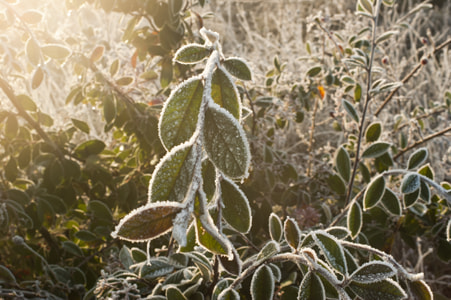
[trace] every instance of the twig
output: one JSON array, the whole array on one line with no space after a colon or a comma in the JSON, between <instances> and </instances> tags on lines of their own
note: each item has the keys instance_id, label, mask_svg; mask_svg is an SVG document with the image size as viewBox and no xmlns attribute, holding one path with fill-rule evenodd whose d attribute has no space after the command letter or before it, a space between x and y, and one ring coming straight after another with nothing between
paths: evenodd
<instances>
[{"instance_id":1,"label":"twig","mask_svg":"<svg viewBox=\"0 0 451 300\"><path fill-rule=\"evenodd\" d=\"M315 128L316 116L318 109L319 105L318 104L320 100L321 102L320 96L316 97L315 98L314 109L313 109L311 122L312 122L310 129L309 138L309 142L307 152L309 154L309 158L308 165L306 173L307 177L311 177L311 168L313 160L313 150L314 134Z\"/></svg>"}]
</instances>

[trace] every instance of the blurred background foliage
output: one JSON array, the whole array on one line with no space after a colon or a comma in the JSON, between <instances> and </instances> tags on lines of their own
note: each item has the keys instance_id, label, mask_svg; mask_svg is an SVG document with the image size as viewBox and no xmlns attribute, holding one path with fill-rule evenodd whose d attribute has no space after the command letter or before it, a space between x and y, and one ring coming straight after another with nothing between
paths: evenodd
<instances>
[{"instance_id":1,"label":"blurred background foliage","mask_svg":"<svg viewBox=\"0 0 451 300\"><path fill-rule=\"evenodd\" d=\"M253 68L253 83L238 83L243 102L252 112L245 124L251 143L253 158L251 176L242 185L254 212L252 230L246 239L239 239L238 243L262 246L269 238L268 219L273 212L284 218L293 216L302 230L326 228L346 204L345 185L334 169L334 153L342 143L353 157L358 127L342 109L341 99L345 98L359 107L361 96L365 92L364 77L355 67L346 68L344 62L358 49L365 51L369 44L368 21L354 14L355 1L231 1L133 0L78 0L54 1L0 0L0 145L0 297L15 294L28 298L89 298L104 272L113 272L123 264L117 256L124 243L111 238L110 233L121 217L147 200L147 185L156 164L165 152L159 140L157 126L162 104L176 85L202 70L172 62L174 51L186 43L203 42L197 31L204 26L220 33L225 55L245 58ZM422 67L402 85L380 115L376 109L394 86L388 86L377 95L378 104L371 108L372 121L382 123L381 139L391 143L390 153L362 164L356 179L356 186L367 185L371 178L389 168L406 165L409 153L421 146L429 148L430 175L438 182L451 181L451 141L449 133L451 101L451 57L447 47L434 51L451 37L451 4L447 1L434 0L431 7L421 6L422 1L405 0L396 2L395 8L382 12L381 31L397 30L396 34L377 48L375 65L378 75L386 83L401 82L418 63ZM439 294L450 297L451 245L445 238L450 209L438 195L432 195L431 200L413 209L404 209L402 216L393 216L378 208L364 212L362 232L370 244L389 253L416 272L425 272L427 283ZM153 255L164 255L169 237L161 237L153 248Z\"/></svg>"}]
</instances>

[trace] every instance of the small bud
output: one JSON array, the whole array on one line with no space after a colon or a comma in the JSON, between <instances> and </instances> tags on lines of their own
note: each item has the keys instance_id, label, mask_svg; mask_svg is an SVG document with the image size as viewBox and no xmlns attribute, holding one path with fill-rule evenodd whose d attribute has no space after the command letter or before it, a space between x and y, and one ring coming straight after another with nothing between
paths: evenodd
<instances>
[{"instance_id":1,"label":"small bud","mask_svg":"<svg viewBox=\"0 0 451 300\"><path fill-rule=\"evenodd\" d=\"M426 65L428 62L428 61L427 57L423 57L420 62L422 65Z\"/></svg>"},{"instance_id":2,"label":"small bud","mask_svg":"<svg viewBox=\"0 0 451 300\"><path fill-rule=\"evenodd\" d=\"M389 61L389 60L388 56L384 56L381 60L382 64L387 65L388 65Z\"/></svg>"},{"instance_id":3,"label":"small bud","mask_svg":"<svg viewBox=\"0 0 451 300\"><path fill-rule=\"evenodd\" d=\"M422 37L421 40L422 44L427 45L428 43L428 39L426 37Z\"/></svg>"},{"instance_id":4,"label":"small bud","mask_svg":"<svg viewBox=\"0 0 451 300\"><path fill-rule=\"evenodd\" d=\"M15 235L12 239L13 243L17 245L23 245L25 243L23 238L21 236Z\"/></svg>"}]
</instances>

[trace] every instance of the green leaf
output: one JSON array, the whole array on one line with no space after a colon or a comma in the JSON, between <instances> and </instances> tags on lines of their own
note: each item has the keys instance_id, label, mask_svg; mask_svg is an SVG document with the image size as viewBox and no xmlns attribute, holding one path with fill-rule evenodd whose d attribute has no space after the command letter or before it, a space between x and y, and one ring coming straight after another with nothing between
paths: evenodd
<instances>
[{"instance_id":1,"label":"green leaf","mask_svg":"<svg viewBox=\"0 0 451 300\"><path fill-rule=\"evenodd\" d=\"M210 55L211 51L208 47L198 44L189 44L178 49L174 56L174 61L184 64L195 64L200 62Z\"/></svg>"},{"instance_id":2,"label":"green leaf","mask_svg":"<svg viewBox=\"0 0 451 300\"><path fill-rule=\"evenodd\" d=\"M420 181L420 198L427 203L430 204L431 198L431 192L429 187L424 181Z\"/></svg>"},{"instance_id":3,"label":"green leaf","mask_svg":"<svg viewBox=\"0 0 451 300\"><path fill-rule=\"evenodd\" d=\"M414 169L418 167L425 162L428 156L428 152L427 148L420 148L410 155L407 165L408 165L408 169L410 170Z\"/></svg>"},{"instance_id":4,"label":"green leaf","mask_svg":"<svg viewBox=\"0 0 451 300\"><path fill-rule=\"evenodd\" d=\"M240 120L241 114L241 107L238 92L231 78L223 68L219 67L213 72L211 84L211 96L215 103L224 108L228 111L238 120Z\"/></svg>"},{"instance_id":5,"label":"green leaf","mask_svg":"<svg viewBox=\"0 0 451 300\"><path fill-rule=\"evenodd\" d=\"M407 298L405 291L401 288L399 284L392 280L388 278L381 281L370 283L365 283L351 282L349 286L356 295L363 299L368 300L378 300L382 299L387 300L392 300L403 299Z\"/></svg>"},{"instance_id":6,"label":"green leaf","mask_svg":"<svg viewBox=\"0 0 451 300\"><path fill-rule=\"evenodd\" d=\"M252 278L251 283L251 296L253 300L272 300L274 295L275 284L273 275L271 269L265 265L261 265L255 272Z\"/></svg>"},{"instance_id":7,"label":"green leaf","mask_svg":"<svg viewBox=\"0 0 451 300\"><path fill-rule=\"evenodd\" d=\"M82 230L78 231L74 234L77 239L87 242L89 242L93 241L98 240L97 236L93 233L90 231L85 230Z\"/></svg>"},{"instance_id":8,"label":"green leaf","mask_svg":"<svg viewBox=\"0 0 451 300\"><path fill-rule=\"evenodd\" d=\"M407 193L403 195L404 205L407 209L408 208L416 204L416 203L419 198L420 193L420 189L417 189L411 193Z\"/></svg>"},{"instance_id":9,"label":"green leaf","mask_svg":"<svg viewBox=\"0 0 451 300\"><path fill-rule=\"evenodd\" d=\"M201 218L196 218L196 234L198 243L206 249L214 254L219 255L229 255L231 250L231 246L228 242L225 237L222 236L214 225L209 222L205 222L207 221L202 222ZM207 218L206 214L204 218ZM207 223L207 226L203 225Z\"/></svg>"},{"instance_id":10,"label":"green leaf","mask_svg":"<svg viewBox=\"0 0 451 300\"><path fill-rule=\"evenodd\" d=\"M80 247L73 242L71 241L63 241L62 244L62 248L67 252L73 255L82 257L84 256L83 252Z\"/></svg>"},{"instance_id":11,"label":"green leaf","mask_svg":"<svg viewBox=\"0 0 451 300\"><path fill-rule=\"evenodd\" d=\"M407 173L403 178L403 180L401 184L401 192L405 194L409 194L412 193L420 188L420 177L418 174L414 173Z\"/></svg>"},{"instance_id":12,"label":"green leaf","mask_svg":"<svg viewBox=\"0 0 451 300\"><path fill-rule=\"evenodd\" d=\"M187 299L183 294L178 288L174 286L170 286L166 291L166 295L167 299L176 300L187 300Z\"/></svg>"},{"instance_id":13,"label":"green leaf","mask_svg":"<svg viewBox=\"0 0 451 300\"><path fill-rule=\"evenodd\" d=\"M365 134L366 142L371 143L369 142L373 142L379 139L380 136L382 131L382 127L380 122L374 122L374 123L369 124L365 132Z\"/></svg>"},{"instance_id":14,"label":"green leaf","mask_svg":"<svg viewBox=\"0 0 451 300\"><path fill-rule=\"evenodd\" d=\"M166 88L171 82L173 78L173 70L172 61L170 57L166 57L162 59L161 67L160 80L160 84L162 88Z\"/></svg>"},{"instance_id":15,"label":"green leaf","mask_svg":"<svg viewBox=\"0 0 451 300\"><path fill-rule=\"evenodd\" d=\"M204 89L201 78L195 77L184 82L175 89L171 94L165 104L162 111L159 123L159 132L161 140L167 149L171 149L175 146L180 144L190 139L193 135L196 129L198 117Z\"/></svg>"},{"instance_id":16,"label":"green leaf","mask_svg":"<svg viewBox=\"0 0 451 300\"><path fill-rule=\"evenodd\" d=\"M234 182L224 177L221 183L221 199L224 206L222 210L222 216L231 227L238 231L242 233L248 233L251 227L252 221L251 209L247 198L245 195Z\"/></svg>"},{"instance_id":17,"label":"green leaf","mask_svg":"<svg viewBox=\"0 0 451 300\"><path fill-rule=\"evenodd\" d=\"M386 262L378 261L371 261L373 262L368 262L359 267L350 277L350 280L361 283L370 283L379 281L393 276L397 273L394 267Z\"/></svg>"},{"instance_id":18,"label":"green leaf","mask_svg":"<svg viewBox=\"0 0 451 300\"><path fill-rule=\"evenodd\" d=\"M301 235L301 232L297 223L293 218L287 217L287 218L284 224L284 230L285 238L289 246L290 245L295 251L298 247L300 242Z\"/></svg>"},{"instance_id":19,"label":"green leaf","mask_svg":"<svg viewBox=\"0 0 451 300\"><path fill-rule=\"evenodd\" d=\"M223 65L228 72L233 76L239 79L244 80L252 80L252 74L250 69L246 62L240 58L232 57L234 58L229 58L223 61Z\"/></svg>"},{"instance_id":20,"label":"green leaf","mask_svg":"<svg viewBox=\"0 0 451 300\"><path fill-rule=\"evenodd\" d=\"M320 66L316 66L311 68L307 71L307 76L312 77L314 77L318 75L322 71L322 67Z\"/></svg>"},{"instance_id":21,"label":"green leaf","mask_svg":"<svg viewBox=\"0 0 451 300\"><path fill-rule=\"evenodd\" d=\"M17 101L23 109L24 109L28 111L37 111L37 106L35 102L28 96L23 94L16 96Z\"/></svg>"},{"instance_id":22,"label":"green leaf","mask_svg":"<svg viewBox=\"0 0 451 300\"><path fill-rule=\"evenodd\" d=\"M434 299L433 294L430 287L422 280L414 281L410 281L409 279L408 283L410 292L414 295L416 300L430 300Z\"/></svg>"},{"instance_id":23,"label":"green leaf","mask_svg":"<svg viewBox=\"0 0 451 300\"><path fill-rule=\"evenodd\" d=\"M401 204L399 199L396 195L391 189L387 188L386 188L383 196L382 197L381 202L388 212L389 212L394 215L399 216L401 215L402 211L402 209Z\"/></svg>"},{"instance_id":24,"label":"green leaf","mask_svg":"<svg viewBox=\"0 0 451 300\"><path fill-rule=\"evenodd\" d=\"M128 77L123 77L118 79L117 81L116 79L116 84L122 86L126 86L131 84L134 80L132 77L126 76Z\"/></svg>"},{"instance_id":25,"label":"green leaf","mask_svg":"<svg viewBox=\"0 0 451 300\"><path fill-rule=\"evenodd\" d=\"M378 203L381 199L385 191L385 184L386 184L384 176L380 175L372 180L368 185L363 197L363 210L367 210L377 205Z\"/></svg>"},{"instance_id":26,"label":"green leaf","mask_svg":"<svg viewBox=\"0 0 451 300\"><path fill-rule=\"evenodd\" d=\"M16 138L19 130L19 124L17 119L15 115L11 114L7 117L4 129L5 133L5 137L8 139L12 139Z\"/></svg>"},{"instance_id":27,"label":"green leaf","mask_svg":"<svg viewBox=\"0 0 451 300\"><path fill-rule=\"evenodd\" d=\"M90 200L88 204L87 210L92 213L95 218L102 219L102 220L109 221L113 219L112 213L110 209L105 203L98 200Z\"/></svg>"},{"instance_id":28,"label":"green leaf","mask_svg":"<svg viewBox=\"0 0 451 300\"><path fill-rule=\"evenodd\" d=\"M25 192L23 190L15 189L11 189L7 191L7 195L8 199L14 200L14 202L16 202L22 205L23 206L25 206L29 204L31 200L30 196Z\"/></svg>"},{"instance_id":29,"label":"green leaf","mask_svg":"<svg viewBox=\"0 0 451 300\"><path fill-rule=\"evenodd\" d=\"M204 159L202 162L202 169L203 185L203 189L207 197L208 201L212 200L216 190L216 184L215 180L216 176L216 171L214 166L209 159Z\"/></svg>"},{"instance_id":30,"label":"green leaf","mask_svg":"<svg viewBox=\"0 0 451 300\"><path fill-rule=\"evenodd\" d=\"M42 46L41 49L44 54L54 59L64 59L68 57L71 53L70 49L64 46L55 44L47 44L49 45Z\"/></svg>"},{"instance_id":31,"label":"green leaf","mask_svg":"<svg viewBox=\"0 0 451 300\"><path fill-rule=\"evenodd\" d=\"M161 203L149 203L139 208L134 210L124 217L116 227L112 235L115 238L120 238L128 241L137 242L147 241L158 237L168 232L173 226L173 220L178 213L182 211L182 207L179 203L173 202L163 202Z\"/></svg>"},{"instance_id":32,"label":"green leaf","mask_svg":"<svg viewBox=\"0 0 451 300\"><path fill-rule=\"evenodd\" d=\"M19 171L17 167L17 163L14 157L11 157L8 161L4 167L4 174L7 180L11 182L14 182L18 176L19 175Z\"/></svg>"},{"instance_id":33,"label":"green leaf","mask_svg":"<svg viewBox=\"0 0 451 300\"><path fill-rule=\"evenodd\" d=\"M327 180L328 185L330 186L333 191L340 195L344 195L346 192L346 185L342 177L336 174L331 174Z\"/></svg>"},{"instance_id":34,"label":"green leaf","mask_svg":"<svg viewBox=\"0 0 451 300\"><path fill-rule=\"evenodd\" d=\"M434 172L429 163L420 168L417 172L422 175L427 177L428 178L432 180L434 180L435 175Z\"/></svg>"},{"instance_id":35,"label":"green leaf","mask_svg":"<svg viewBox=\"0 0 451 300\"><path fill-rule=\"evenodd\" d=\"M233 289L227 289L223 291L222 291L218 296L217 300L239 300L241 299L239 294L238 293L238 292Z\"/></svg>"},{"instance_id":36,"label":"green leaf","mask_svg":"<svg viewBox=\"0 0 451 300\"><path fill-rule=\"evenodd\" d=\"M354 107L350 102L345 99L342 99L342 103L343 107L350 117L357 123L359 123L359 117L357 112Z\"/></svg>"},{"instance_id":37,"label":"green leaf","mask_svg":"<svg viewBox=\"0 0 451 300\"><path fill-rule=\"evenodd\" d=\"M349 154L345 148L343 147L339 147L341 148L338 148L335 154L335 160L334 158L335 163L335 167L336 167L338 172L345 181L348 182L350 178L351 174L351 163Z\"/></svg>"},{"instance_id":38,"label":"green leaf","mask_svg":"<svg viewBox=\"0 0 451 300\"><path fill-rule=\"evenodd\" d=\"M338 242L336 238L329 234L328 233L319 231L312 235L316 243L319 247L326 258L326 259L331 266L345 276L348 273L346 261L344 254L344 251L342 247Z\"/></svg>"},{"instance_id":39,"label":"green leaf","mask_svg":"<svg viewBox=\"0 0 451 300\"><path fill-rule=\"evenodd\" d=\"M217 282L214 288L211 296L211 300L218 300L218 296L224 291L229 290L231 289L227 289L233 281L233 279L229 278L225 278L220 280ZM231 299L229 298L223 298L226 299ZM239 300L239 296L237 299Z\"/></svg>"},{"instance_id":40,"label":"green leaf","mask_svg":"<svg viewBox=\"0 0 451 300\"><path fill-rule=\"evenodd\" d=\"M270 241L266 243L266 244L260 251L257 256L257 260L265 260L271 257L276 254L280 251L280 247L278 243L274 241Z\"/></svg>"},{"instance_id":41,"label":"green leaf","mask_svg":"<svg viewBox=\"0 0 451 300\"><path fill-rule=\"evenodd\" d=\"M8 268L3 265L0 265L0 283L16 283L16 279L14 275Z\"/></svg>"},{"instance_id":42,"label":"green leaf","mask_svg":"<svg viewBox=\"0 0 451 300\"><path fill-rule=\"evenodd\" d=\"M379 157L386 153L391 145L390 143L382 142L377 142L372 144L365 149L362 154L362 158L374 158Z\"/></svg>"},{"instance_id":43,"label":"green leaf","mask_svg":"<svg viewBox=\"0 0 451 300\"><path fill-rule=\"evenodd\" d=\"M371 1L372 0L359 0L359 4L360 4L362 8L364 8L365 11L372 15L373 13L373 5Z\"/></svg>"},{"instance_id":44,"label":"green leaf","mask_svg":"<svg viewBox=\"0 0 451 300\"><path fill-rule=\"evenodd\" d=\"M359 161L359 169L363 178L363 180L367 183L369 183L371 180L371 175L369 170L365 163L361 161L360 163Z\"/></svg>"},{"instance_id":45,"label":"green leaf","mask_svg":"<svg viewBox=\"0 0 451 300\"><path fill-rule=\"evenodd\" d=\"M362 89L361 85L357 83L355 86L354 93L354 98L355 102L360 102L362 94Z\"/></svg>"},{"instance_id":46,"label":"green leaf","mask_svg":"<svg viewBox=\"0 0 451 300\"><path fill-rule=\"evenodd\" d=\"M81 144L75 148L74 152L76 156L82 159L86 159L88 156L100 154L104 149L106 147L105 143L99 140L90 140Z\"/></svg>"},{"instance_id":47,"label":"green leaf","mask_svg":"<svg viewBox=\"0 0 451 300\"><path fill-rule=\"evenodd\" d=\"M299 292L297 300L318 300L325 299L325 292L324 287L321 281L317 275L310 270L304 277L301 283L299 288Z\"/></svg>"},{"instance_id":48,"label":"green leaf","mask_svg":"<svg viewBox=\"0 0 451 300\"><path fill-rule=\"evenodd\" d=\"M354 239L357 237L360 232L362 228L363 224L362 210L359 203L358 202L354 202L351 206L348 212L347 219L347 226L351 233L351 237Z\"/></svg>"},{"instance_id":49,"label":"green leaf","mask_svg":"<svg viewBox=\"0 0 451 300\"><path fill-rule=\"evenodd\" d=\"M204 135L204 147L210 159L217 168L227 176L233 178L242 178L247 177L250 161L250 151L246 136L241 126L238 122L229 112L215 104L208 107L205 114Z\"/></svg>"},{"instance_id":50,"label":"green leaf","mask_svg":"<svg viewBox=\"0 0 451 300\"><path fill-rule=\"evenodd\" d=\"M241 274L242 268L242 262L236 250L237 249L232 248L233 255L233 259L229 261L229 258L223 256L219 256L219 259L224 270L232 275L237 275Z\"/></svg>"},{"instance_id":51,"label":"green leaf","mask_svg":"<svg viewBox=\"0 0 451 300\"><path fill-rule=\"evenodd\" d=\"M282 223L280 219L276 214L272 213L271 213L269 217L269 231L271 239L278 242L282 239L282 232L283 234L282 227Z\"/></svg>"},{"instance_id":52,"label":"green leaf","mask_svg":"<svg viewBox=\"0 0 451 300\"><path fill-rule=\"evenodd\" d=\"M115 97L112 95L106 95L108 96L104 97L103 104L103 112L106 123L109 124L115 119L116 115L116 108Z\"/></svg>"},{"instance_id":53,"label":"green leaf","mask_svg":"<svg viewBox=\"0 0 451 300\"><path fill-rule=\"evenodd\" d=\"M86 122L72 118L71 119L71 120L75 127L82 131L83 132L89 134L90 130L90 128L88 124Z\"/></svg>"},{"instance_id":54,"label":"green leaf","mask_svg":"<svg viewBox=\"0 0 451 300\"><path fill-rule=\"evenodd\" d=\"M139 277L145 279L152 279L164 276L165 275L172 273L174 271L174 267L170 264L166 258L167 257L159 257L157 258L153 258L149 259L149 265L146 260L146 262L141 264L141 268L139 270Z\"/></svg>"},{"instance_id":55,"label":"green leaf","mask_svg":"<svg viewBox=\"0 0 451 300\"><path fill-rule=\"evenodd\" d=\"M399 34L399 31L389 31L385 32L376 39L375 44L378 44L389 39L390 37L394 35Z\"/></svg>"},{"instance_id":56,"label":"green leaf","mask_svg":"<svg viewBox=\"0 0 451 300\"><path fill-rule=\"evenodd\" d=\"M190 188L193 177L196 162L198 155L194 148L194 146L190 144L183 144L175 147L163 157L156 167L152 175L149 185L149 194L148 196L149 202L167 201L178 202L183 202Z\"/></svg>"}]
</instances>

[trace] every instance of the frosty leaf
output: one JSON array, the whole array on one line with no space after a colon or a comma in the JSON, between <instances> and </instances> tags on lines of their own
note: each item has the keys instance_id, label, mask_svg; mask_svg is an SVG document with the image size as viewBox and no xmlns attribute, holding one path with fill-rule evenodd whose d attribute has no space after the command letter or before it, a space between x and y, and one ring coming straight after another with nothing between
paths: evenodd
<instances>
[{"instance_id":1,"label":"frosty leaf","mask_svg":"<svg viewBox=\"0 0 451 300\"><path fill-rule=\"evenodd\" d=\"M369 183L363 197L363 209L366 210L371 208L378 204L378 203L381 199L384 193L385 189L385 180L383 176L378 176Z\"/></svg>"},{"instance_id":2,"label":"frosty leaf","mask_svg":"<svg viewBox=\"0 0 451 300\"><path fill-rule=\"evenodd\" d=\"M224 206L222 212L223 217L230 226L236 230L242 233L246 233L250 230L252 222L251 209L247 198L245 195L234 182L226 178L221 181L221 196L222 202Z\"/></svg>"},{"instance_id":3,"label":"frosty leaf","mask_svg":"<svg viewBox=\"0 0 451 300\"><path fill-rule=\"evenodd\" d=\"M280 219L276 214L272 213L271 213L269 217L269 231L271 239L278 242L279 241L281 240L282 236L282 223Z\"/></svg>"},{"instance_id":4,"label":"frosty leaf","mask_svg":"<svg viewBox=\"0 0 451 300\"><path fill-rule=\"evenodd\" d=\"M331 266L342 274L347 274L347 267L346 260L344 254L343 248L333 236L325 232L318 232L312 236L316 243L322 251L328 262Z\"/></svg>"},{"instance_id":5,"label":"frosty leaf","mask_svg":"<svg viewBox=\"0 0 451 300\"><path fill-rule=\"evenodd\" d=\"M448 222L446 230L446 238L449 243L451 240L451 218Z\"/></svg>"},{"instance_id":6,"label":"frosty leaf","mask_svg":"<svg viewBox=\"0 0 451 300\"><path fill-rule=\"evenodd\" d=\"M16 279L13 273L6 267L2 265L0 265L0 283L16 283Z\"/></svg>"},{"instance_id":7,"label":"frosty leaf","mask_svg":"<svg viewBox=\"0 0 451 300\"><path fill-rule=\"evenodd\" d=\"M416 168L423 164L426 159L427 159L428 155L428 150L425 148L420 148L410 155L407 165L408 165L408 169L411 170Z\"/></svg>"},{"instance_id":8,"label":"frosty leaf","mask_svg":"<svg viewBox=\"0 0 451 300\"><path fill-rule=\"evenodd\" d=\"M396 274L396 270L389 264L385 262L379 261L373 261L364 264L355 271L350 277L351 280L356 282L363 283L368 283L380 281L386 278L394 276Z\"/></svg>"},{"instance_id":9,"label":"frosty leaf","mask_svg":"<svg viewBox=\"0 0 451 300\"><path fill-rule=\"evenodd\" d=\"M224 291L229 289L228 288L233 281L233 279L229 278L225 278L220 280L216 283L211 296L211 300L218 300L218 296ZM226 297L225 299L227 299ZM239 300L239 297L238 298Z\"/></svg>"},{"instance_id":10,"label":"frosty leaf","mask_svg":"<svg viewBox=\"0 0 451 300\"><path fill-rule=\"evenodd\" d=\"M255 272L252 278L251 283L251 295L253 300L272 300L274 292L275 286L274 278L271 269L265 265L261 265Z\"/></svg>"},{"instance_id":11,"label":"frosty leaf","mask_svg":"<svg viewBox=\"0 0 451 300\"><path fill-rule=\"evenodd\" d=\"M183 294L178 288L174 286L170 286L166 291L166 295L167 299L176 300L187 300L187 299Z\"/></svg>"},{"instance_id":12,"label":"frosty leaf","mask_svg":"<svg viewBox=\"0 0 451 300\"><path fill-rule=\"evenodd\" d=\"M232 248L233 258L233 260L229 260L228 258L223 256L219 256L219 259L224 269L229 273L233 275L237 275L241 274L242 266L242 262L240 258L238 253L235 248Z\"/></svg>"},{"instance_id":13,"label":"frosty leaf","mask_svg":"<svg viewBox=\"0 0 451 300\"><path fill-rule=\"evenodd\" d=\"M210 159L217 168L227 176L233 178L240 178L247 177L250 160L250 152L248 143L243 129L236 119L227 111L216 104L212 104L208 108L205 115L204 134L204 143L205 149Z\"/></svg>"},{"instance_id":14,"label":"frosty leaf","mask_svg":"<svg viewBox=\"0 0 451 300\"><path fill-rule=\"evenodd\" d=\"M317 275L310 270L304 277L300 285L299 289L298 300L318 300L325 299L325 292L324 287L321 281Z\"/></svg>"},{"instance_id":15,"label":"frosty leaf","mask_svg":"<svg viewBox=\"0 0 451 300\"><path fill-rule=\"evenodd\" d=\"M241 114L241 109L238 92L233 82L231 77L219 66L213 73L212 77L211 88L211 96L215 103L224 108L228 111L238 120L240 120Z\"/></svg>"},{"instance_id":16,"label":"frosty leaf","mask_svg":"<svg viewBox=\"0 0 451 300\"><path fill-rule=\"evenodd\" d=\"M430 204L431 198L431 192L429 187L424 181L420 181L420 198L427 203Z\"/></svg>"},{"instance_id":17,"label":"frosty leaf","mask_svg":"<svg viewBox=\"0 0 451 300\"><path fill-rule=\"evenodd\" d=\"M184 64L194 64L200 62L205 59L209 54L210 56L211 51L209 48L199 44L189 44L178 49L174 56L174 61Z\"/></svg>"},{"instance_id":18,"label":"frosty leaf","mask_svg":"<svg viewBox=\"0 0 451 300\"><path fill-rule=\"evenodd\" d=\"M380 122L376 122L369 125L368 126L365 132L366 143L367 142L373 142L377 140L380 137L382 130L381 126L382 127Z\"/></svg>"},{"instance_id":19,"label":"frosty leaf","mask_svg":"<svg viewBox=\"0 0 451 300\"><path fill-rule=\"evenodd\" d=\"M405 194L409 194L415 191L420 188L420 178L418 175L418 174L413 173L409 173L404 176L401 186L401 192Z\"/></svg>"},{"instance_id":20,"label":"frosty leaf","mask_svg":"<svg viewBox=\"0 0 451 300\"><path fill-rule=\"evenodd\" d=\"M336 152L335 157L335 168L336 166L338 172L345 181L348 182L350 178L351 172L351 163L349 154L345 148L344 147L340 147Z\"/></svg>"},{"instance_id":21,"label":"frosty leaf","mask_svg":"<svg viewBox=\"0 0 451 300\"><path fill-rule=\"evenodd\" d=\"M359 0L359 6L360 4L362 8L370 14L373 14L373 5L371 1L369 0Z\"/></svg>"},{"instance_id":22,"label":"frosty leaf","mask_svg":"<svg viewBox=\"0 0 451 300\"><path fill-rule=\"evenodd\" d=\"M239 294L238 293L238 292L233 289L227 289L223 291L219 294L217 300L239 300L241 299Z\"/></svg>"},{"instance_id":23,"label":"frosty leaf","mask_svg":"<svg viewBox=\"0 0 451 300\"><path fill-rule=\"evenodd\" d=\"M139 277L145 279L151 279L163 276L168 274L174 271L174 266L168 263L166 257L160 257L158 258L154 258L150 259L147 264L147 261L143 262L142 266L139 271Z\"/></svg>"},{"instance_id":24,"label":"frosty leaf","mask_svg":"<svg viewBox=\"0 0 451 300\"><path fill-rule=\"evenodd\" d=\"M419 281L408 281L408 284L410 288L410 292L414 295L415 295L415 299L420 300L430 300L434 299L433 294L430 287L422 280L417 280Z\"/></svg>"},{"instance_id":25,"label":"frosty leaf","mask_svg":"<svg viewBox=\"0 0 451 300\"><path fill-rule=\"evenodd\" d=\"M350 117L357 123L359 123L359 117L357 112L352 104L348 101L344 99L342 99L342 103L343 107Z\"/></svg>"},{"instance_id":26,"label":"frosty leaf","mask_svg":"<svg viewBox=\"0 0 451 300\"><path fill-rule=\"evenodd\" d=\"M297 249L300 242L300 239L301 233L297 223L294 219L293 219L289 217L285 220L284 227L285 238L287 242L292 248L296 250Z\"/></svg>"},{"instance_id":27,"label":"frosty leaf","mask_svg":"<svg viewBox=\"0 0 451 300\"><path fill-rule=\"evenodd\" d=\"M417 189L411 193L405 194L403 195L404 205L407 209L408 208L416 204L417 200L419 199L420 189Z\"/></svg>"},{"instance_id":28,"label":"frosty leaf","mask_svg":"<svg viewBox=\"0 0 451 300\"><path fill-rule=\"evenodd\" d=\"M229 58L225 60L224 59L223 65L228 72L235 77L242 80L252 80L252 74L250 69L246 62L242 59L233 57L234 58Z\"/></svg>"},{"instance_id":29,"label":"frosty leaf","mask_svg":"<svg viewBox=\"0 0 451 300\"><path fill-rule=\"evenodd\" d=\"M160 236L170 230L173 226L172 220L182 209L179 203L167 202L161 203L149 203L139 208L134 210L124 217L116 227L112 235L115 239L118 237L122 239L134 242L140 242L150 240Z\"/></svg>"},{"instance_id":30,"label":"frosty leaf","mask_svg":"<svg viewBox=\"0 0 451 300\"><path fill-rule=\"evenodd\" d=\"M211 277L213 273L213 269L208 258L204 255L201 253L197 251L193 251L187 254L190 258L191 258L193 262L201 272L203 277L207 282L210 281Z\"/></svg>"},{"instance_id":31,"label":"frosty leaf","mask_svg":"<svg viewBox=\"0 0 451 300\"><path fill-rule=\"evenodd\" d=\"M361 298L367 300L381 300L379 299L389 300L406 299L407 295L406 294L399 284L392 280L388 278L381 281L370 283L365 283L351 282L350 287L355 294Z\"/></svg>"},{"instance_id":32,"label":"frosty leaf","mask_svg":"<svg viewBox=\"0 0 451 300\"><path fill-rule=\"evenodd\" d=\"M64 46L55 44L47 44L49 45L42 46L41 49L44 54L54 59L64 59L70 55L71 53L70 49Z\"/></svg>"},{"instance_id":33,"label":"frosty leaf","mask_svg":"<svg viewBox=\"0 0 451 300\"><path fill-rule=\"evenodd\" d=\"M203 185L203 189L207 197L208 201L211 201L215 193L216 189L216 184L215 180L216 176L216 171L214 166L208 158L202 161L202 171Z\"/></svg>"},{"instance_id":34,"label":"frosty leaf","mask_svg":"<svg viewBox=\"0 0 451 300\"><path fill-rule=\"evenodd\" d=\"M334 226L326 229L324 230L328 233L332 235L338 239L342 240L348 237L351 233L348 228L341 226Z\"/></svg>"},{"instance_id":35,"label":"frosty leaf","mask_svg":"<svg viewBox=\"0 0 451 300\"><path fill-rule=\"evenodd\" d=\"M161 115L159 123L159 132L161 140L167 149L171 149L175 146L189 140L194 133L196 129L200 106L202 101L202 96L204 88L201 79L198 77L194 77L184 82L173 91L165 103Z\"/></svg>"},{"instance_id":36,"label":"frosty leaf","mask_svg":"<svg viewBox=\"0 0 451 300\"><path fill-rule=\"evenodd\" d=\"M350 231L351 231L351 236L354 240L357 237L360 232L363 225L362 212L362 210L359 203L358 202L354 202L351 206L348 212L347 219L347 226Z\"/></svg>"},{"instance_id":37,"label":"frosty leaf","mask_svg":"<svg viewBox=\"0 0 451 300\"><path fill-rule=\"evenodd\" d=\"M362 154L362 158L374 158L379 157L386 153L391 145L390 143L382 142L377 142L372 144L364 150Z\"/></svg>"},{"instance_id":38,"label":"frosty leaf","mask_svg":"<svg viewBox=\"0 0 451 300\"><path fill-rule=\"evenodd\" d=\"M391 189L386 188L384 194L381 199L381 202L383 205L387 210L389 212L394 215L398 215L397 216L401 215L401 204L399 199Z\"/></svg>"},{"instance_id":39,"label":"frosty leaf","mask_svg":"<svg viewBox=\"0 0 451 300\"><path fill-rule=\"evenodd\" d=\"M257 256L257 260L264 260L276 254L280 251L280 248L279 244L274 241L269 241L262 249Z\"/></svg>"},{"instance_id":40,"label":"frosty leaf","mask_svg":"<svg viewBox=\"0 0 451 300\"><path fill-rule=\"evenodd\" d=\"M183 202L190 187L192 180L197 156L192 144L186 143L173 148L170 152L165 155L154 170L149 186L149 202L167 201Z\"/></svg>"},{"instance_id":41,"label":"frosty leaf","mask_svg":"<svg viewBox=\"0 0 451 300\"><path fill-rule=\"evenodd\" d=\"M434 180L435 175L434 172L429 163L419 168L417 172L422 175L427 177L428 178L432 180Z\"/></svg>"}]
</instances>

